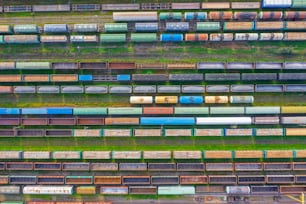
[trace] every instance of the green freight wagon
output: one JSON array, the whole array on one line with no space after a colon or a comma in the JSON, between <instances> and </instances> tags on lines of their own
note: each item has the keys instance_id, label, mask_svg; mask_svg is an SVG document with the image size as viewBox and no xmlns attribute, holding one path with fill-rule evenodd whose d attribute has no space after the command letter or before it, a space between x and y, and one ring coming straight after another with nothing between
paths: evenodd
<instances>
[{"instance_id":1,"label":"green freight wagon","mask_svg":"<svg viewBox=\"0 0 306 204\"><path fill-rule=\"evenodd\" d=\"M244 107L210 107L210 114L244 114Z\"/></svg>"},{"instance_id":2,"label":"green freight wagon","mask_svg":"<svg viewBox=\"0 0 306 204\"><path fill-rule=\"evenodd\" d=\"M15 25L14 28L14 32L17 33L39 33L39 29L37 25L33 24L21 24L19 25Z\"/></svg>"},{"instance_id":3,"label":"green freight wagon","mask_svg":"<svg viewBox=\"0 0 306 204\"><path fill-rule=\"evenodd\" d=\"M104 31L107 32L126 32L128 31L128 27L127 23L106 23L104 26Z\"/></svg>"},{"instance_id":4,"label":"green freight wagon","mask_svg":"<svg viewBox=\"0 0 306 204\"><path fill-rule=\"evenodd\" d=\"M306 8L306 1L304 0L293 0L291 8Z\"/></svg>"},{"instance_id":5,"label":"green freight wagon","mask_svg":"<svg viewBox=\"0 0 306 204\"><path fill-rule=\"evenodd\" d=\"M196 31L219 31L221 29L220 22L197 22L196 27Z\"/></svg>"},{"instance_id":6,"label":"green freight wagon","mask_svg":"<svg viewBox=\"0 0 306 204\"><path fill-rule=\"evenodd\" d=\"M93 108L73 108L73 115L107 115L107 108L100 108L97 107Z\"/></svg>"},{"instance_id":7,"label":"green freight wagon","mask_svg":"<svg viewBox=\"0 0 306 204\"><path fill-rule=\"evenodd\" d=\"M44 69L51 69L51 63L49 62L16 62L16 69L31 69L35 70Z\"/></svg>"},{"instance_id":8,"label":"green freight wagon","mask_svg":"<svg viewBox=\"0 0 306 204\"><path fill-rule=\"evenodd\" d=\"M131 41L134 42L156 42L157 40L157 34L155 33L132 33L131 36Z\"/></svg>"},{"instance_id":9,"label":"green freight wagon","mask_svg":"<svg viewBox=\"0 0 306 204\"><path fill-rule=\"evenodd\" d=\"M159 15L159 19L162 20L181 20L183 15L182 14L181 12L161 12Z\"/></svg>"},{"instance_id":10,"label":"green freight wagon","mask_svg":"<svg viewBox=\"0 0 306 204\"><path fill-rule=\"evenodd\" d=\"M0 35L0 44L4 44L5 43L4 38L4 36L2 35Z\"/></svg>"},{"instance_id":11,"label":"green freight wagon","mask_svg":"<svg viewBox=\"0 0 306 204\"><path fill-rule=\"evenodd\" d=\"M115 43L126 42L126 34L101 34L100 37L100 42L103 43Z\"/></svg>"},{"instance_id":12,"label":"green freight wagon","mask_svg":"<svg viewBox=\"0 0 306 204\"><path fill-rule=\"evenodd\" d=\"M174 110L174 114L187 115L195 115L193 114L199 115L203 114L208 115L209 113L209 108L207 107L175 107Z\"/></svg>"},{"instance_id":13,"label":"green freight wagon","mask_svg":"<svg viewBox=\"0 0 306 204\"><path fill-rule=\"evenodd\" d=\"M142 108L140 107L126 107L122 108L108 108L108 115L142 115Z\"/></svg>"},{"instance_id":14,"label":"green freight wagon","mask_svg":"<svg viewBox=\"0 0 306 204\"><path fill-rule=\"evenodd\" d=\"M194 195L195 193L195 187L193 186L158 186L158 195Z\"/></svg>"}]
</instances>

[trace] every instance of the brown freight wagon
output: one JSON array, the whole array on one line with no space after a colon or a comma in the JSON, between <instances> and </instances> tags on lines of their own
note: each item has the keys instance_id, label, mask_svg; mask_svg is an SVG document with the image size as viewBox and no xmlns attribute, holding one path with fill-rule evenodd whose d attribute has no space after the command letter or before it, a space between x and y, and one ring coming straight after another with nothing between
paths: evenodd
<instances>
[{"instance_id":1,"label":"brown freight wagon","mask_svg":"<svg viewBox=\"0 0 306 204\"><path fill-rule=\"evenodd\" d=\"M266 180L267 184L291 184L295 183L295 176L291 175L266 175Z\"/></svg>"},{"instance_id":2,"label":"brown freight wagon","mask_svg":"<svg viewBox=\"0 0 306 204\"><path fill-rule=\"evenodd\" d=\"M157 187L155 186L129 186L129 194L146 195L153 195L157 194Z\"/></svg>"},{"instance_id":3,"label":"brown freight wagon","mask_svg":"<svg viewBox=\"0 0 306 204\"><path fill-rule=\"evenodd\" d=\"M105 62L81 62L80 65L80 69L88 69L92 70L96 69L100 70L101 69L107 69L107 63Z\"/></svg>"},{"instance_id":4,"label":"brown freight wagon","mask_svg":"<svg viewBox=\"0 0 306 204\"><path fill-rule=\"evenodd\" d=\"M306 22L304 21L286 21L285 24L285 29L290 30L305 30L306 28Z\"/></svg>"},{"instance_id":5,"label":"brown freight wagon","mask_svg":"<svg viewBox=\"0 0 306 204\"><path fill-rule=\"evenodd\" d=\"M239 20L253 20L257 19L257 12L234 12L234 19Z\"/></svg>"},{"instance_id":6,"label":"brown freight wagon","mask_svg":"<svg viewBox=\"0 0 306 204\"><path fill-rule=\"evenodd\" d=\"M284 25L283 21L257 21L256 24L256 30L283 30L284 26Z\"/></svg>"},{"instance_id":7,"label":"brown freight wagon","mask_svg":"<svg viewBox=\"0 0 306 204\"><path fill-rule=\"evenodd\" d=\"M269 163L264 163L264 170L267 171L291 171L292 169L292 164L289 162L276 163L272 162L267 162Z\"/></svg>"},{"instance_id":8,"label":"brown freight wagon","mask_svg":"<svg viewBox=\"0 0 306 204\"><path fill-rule=\"evenodd\" d=\"M224 30L228 31L239 30L253 30L253 26L254 26L253 22L225 22L224 25Z\"/></svg>"},{"instance_id":9,"label":"brown freight wagon","mask_svg":"<svg viewBox=\"0 0 306 204\"><path fill-rule=\"evenodd\" d=\"M11 170L25 170L23 171L29 170L33 170L33 162L7 162L6 165L6 170L10 171Z\"/></svg>"},{"instance_id":10,"label":"brown freight wagon","mask_svg":"<svg viewBox=\"0 0 306 204\"><path fill-rule=\"evenodd\" d=\"M285 128L285 135L288 136L306 136L306 128Z\"/></svg>"},{"instance_id":11,"label":"brown freight wagon","mask_svg":"<svg viewBox=\"0 0 306 204\"><path fill-rule=\"evenodd\" d=\"M212 11L214 12L209 12L208 17L211 20L229 20L233 19L233 13L230 11Z\"/></svg>"},{"instance_id":12,"label":"brown freight wagon","mask_svg":"<svg viewBox=\"0 0 306 204\"><path fill-rule=\"evenodd\" d=\"M177 176L152 176L151 179L151 183L154 185L175 185L179 184L179 177Z\"/></svg>"},{"instance_id":13,"label":"brown freight wagon","mask_svg":"<svg viewBox=\"0 0 306 204\"><path fill-rule=\"evenodd\" d=\"M139 118L105 118L105 125L139 125Z\"/></svg>"},{"instance_id":14,"label":"brown freight wagon","mask_svg":"<svg viewBox=\"0 0 306 204\"><path fill-rule=\"evenodd\" d=\"M202 9L230 9L230 2L205 2L203 3L202 4Z\"/></svg>"},{"instance_id":15,"label":"brown freight wagon","mask_svg":"<svg viewBox=\"0 0 306 204\"><path fill-rule=\"evenodd\" d=\"M0 118L0 125L4 125L8 126L13 125L17 125L17 127L20 123L20 119L18 118Z\"/></svg>"},{"instance_id":16,"label":"brown freight wagon","mask_svg":"<svg viewBox=\"0 0 306 204\"><path fill-rule=\"evenodd\" d=\"M67 130L65 129L48 129L44 132L47 132L45 133L47 137L69 137L73 136L73 131L68 129Z\"/></svg>"},{"instance_id":17,"label":"brown freight wagon","mask_svg":"<svg viewBox=\"0 0 306 204\"><path fill-rule=\"evenodd\" d=\"M172 107L143 107L143 114L146 115L169 115L174 114L174 108Z\"/></svg>"},{"instance_id":18,"label":"brown freight wagon","mask_svg":"<svg viewBox=\"0 0 306 204\"><path fill-rule=\"evenodd\" d=\"M0 82L21 82L22 80L22 76L20 75L0 75Z\"/></svg>"},{"instance_id":19,"label":"brown freight wagon","mask_svg":"<svg viewBox=\"0 0 306 204\"><path fill-rule=\"evenodd\" d=\"M262 20L281 20L283 16L283 12L281 11L263 11L259 13L259 18Z\"/></svg>"},{"instance_id":20,"label":"brown freight wagon","mask_svg":"<svg viewBox=\"0 0 306 204\"><path fill-rule=\"evenodd\" d=\"M13 93L13 86L0 86L0 93Z\"/></svg>"},{"instance_id":21,"label":"brown freight wagon","mask_svg":"<svg viewBox=\"0 0 306 204\"><path fill-rule=\"evenodd\" d=\"M293 158L293 151L291 150L266 150L265 154L266 152L265 158L270 158L268 159L273 158Z\"/></svg>"},{"instance_id":22,"label":"brown freight wagon","mask_svg":"<svg viewBox=\"0 0 306 204\"><path fill-rule=\"evenodd\" d=\"M287 20L301 20L306 19L306 11L286 11L285 13L285 17L283 17Z\"/></svg>"},{"instance_id":23,"label":"brown freight wagon","mask_svg":"<svg viewBox=\"0 0 306 204\"><path fill-rule=\"evenodd\" d=\"M200 3L193 2L191 3L172 3L172 9L175 10L193 10L200 9Z\"/></svg>"},{"instance_id":24,"label":"brown freight wagon","mask_svg":"<svg viewBox=\"0 0 306 204\"><path fill-rule=\"evenodd\" d=\"M205 151L204 154L204 158L207 159L232 159L232 151Z\"/></svg>"},{"instance_id":25,"label":"brown freight wagon","mask_svg":"<svg viewBox=\"0 0 306 204\"><path fill-rule=\"evenodd\" d=\"M44 125L48 125L48 119L46 118L21 118L21 125L28 126L34 125L38 125L42 126Z\"/></svg>"},{"instance_id":26,"label":"brown freight wagon","mask_svg":"<svg viewBox=\"0 0 306 204\"><path fill-rule=\"evenodd\" d=\"M15 69L15 62L0 62L0 70L8 70Z\"/></svg>"},{"instance_id":27,"label":"brown freight wagon","mask_svg":"<svg viewBox=\"0 0 306 204\"><path fill-rule=\"evenodd\" d=\"M90 118L77 118L77 124L80 125L104 125L104 118L98 118L92 117Z\"/></svg>"},{"instance_id":28,"label":"brown freight wagon","mask_svg":"<svg viewBox=\"0 0 306 204\"><path fill-rule=\"evenodd\" d=\"M197 33L199 34L195 33L197 34L185 34L185 41L208 41L209 37L208 38L208 34L202 33Z\"/></svg>"},{"instance_id":29,"label":"brown freight wagon","mask_svg":"<svg viewBox=\"0 0 306 204\"><path fill-rule=\"evenodd\" d=\"M150 183L150 176L122 176L122 184L125 185L149 185Z\"/></svg>"},{"instance_id":30,"label":"brown freight wagon","mask_svg":"<svg viewBox=\"0 0 306 204\"><path fill-rule=\"evenodd\" d=\"M196 193L224 193L225 191L225 187L222 185L218 186L214 185L209 185L207 186L196 186Z\"/></svg>"},{"instance_id":31,"label":"brown freight wagon","mask_svg":"<svg viewBox=\"0 0 306 204\"><path fill-rule=\"evenodd\" d=\"M81 130L75 129L74 132L74 137L100 137L101 133L101 130L99 129L87 129ZM85 160L84 155L84 151L83 153L83 157Z\"/></svg>"},{"instance_id":32,"label":"brown freight wagon","mask_svg":"<svg viewBox=\"0 0 306 204\"><path fill-rule=\"evenodd\" d=\"M305 170L306 170L306 162L293 162L292 167L294 171Z\"/></svg>"},{"instance_id":33,"label":"brown freight wagon","mask_svg":"<svg viewBox=\"0 0 306 204\"><path fill-rule=\"evenodd\" d=\"M52 83L53 82L77 82L78 80L78 75L74 74L52 74L50 79Z\"/></svg>"},{"instance_id":34,"label":"brown freight wagon","mask_svg":"<svg viewBox=\"0 0 306 204\"><path fill-rule=\"evenodd\" d=\"M223 136L223 129L200 129L196 128L195 131L195 136Z\"/></svg>"},{"instance_id":35,"label":"brown freight wagon","mask_svg":"<svg viewBox=\"0 0 306 204\"><path fill-rule=\"evenodd\" d=\"M244 159L257 158L263 158L263 152L259 150L252 150L254 151L250 150L251 151L245 150L236 150L235 153L235 158L241 158L239 159L246 158Z\"/></svg>"},{"instance_id":36,"label":"brown freight wagon","mask_svg":"<svg viewBox=\"0 0 306 204\"><path fill-rule=\"evenodd\" d=\"M289 194L298 194L305 193L306 191L306 186L304 185L299 186L293 185L294 186L290 185L292 186L280 186L280 193Z\"/></svg>"},{"instance_id":37,"label":"brown freight wagon","mask_svg":"<svg viewBox=\"0 0 306 204\"><path fill-rule=\"evenodd\" d=\"M8 176L0 176L0 182L1 186L3 184L8 184Z\"/></svg>"},{"instance_id":38,"label":"brown freight wagon","mask_svg":"<svg viewBox=\"0 0 306 204\"><path fill-rule=\"evenodd\" d=\"M188 184L189 186L189 184L193 185L198 184L208 184L208 180L207 176L180 176L180 184L184 184L182 185Z\"/></svg>"},{"instance_id":39,"label":"brown freight wagon","mask_svg":"<svg viewBox=\"0 0 306 204\"><path fill-rule=\"evenodd\" d=\"M20 129L16 130L16 135L20 137L41 137L45 136L45 130L41 129Z\"/></svg>"},{"instance_id":40,"label":"brown freight wagon","mask_svg":"<svg viewBox=\"0 0 306 204\"><path fill-rule=\"evenodd\" d=\"M213 162L215 163L206 163L206 171L232 171L234 170L234 166L232 162L226 163L217 163Z\"/></svg>"},{"instance_id":41,"label":"brown freight wagon","mask_svg":"<svg viewBox=\"0 0 306 204\"><path fill-rule=\"evenodd\" d=\"M28 74L27 75L23 75L23 81L28 82L49 82L49 75L45 74L31 74L33 75Z\"/></svg>"},{"instance_id":42,"label":"brown freight wagon","mask_svg":"<svg viewBox=\"0 0 306 204\"><path fill-rule=\"evenodd\" d=\"M202 159L202 152L200 151L173 151L173 158L176 159Z\"/></svg>"},{"instance_id":43,"label":"brown freight wagon","mask_svg":"<svg viewBox=\"0 0 306 204\"><path fill-rule=\"evenodd\" d=\"M51 185L56 184L65 184L65 177L63 176L37 176L37 184L46 184L48 185L53 184Z\"/></svg>"},{"instance_id":44,"label":"brown freight wagon","mask_svg":"<svg viewBox=\"0 0 306 204\"><path fill-rule=\"evenodd\" d=\"M116 185L116 184L120 185L121 183L121 176L95 176L94 179L94 184L112 185Z\"/></svg>"},{"instance_id":45,"label":"brown freight wagon","mask_svg":"<svg viewBox=\"0 0 306 204\"><path fill-rule=\"evenodd\" d=\"M190 129L165 129L165 136L192 136L192 130Z\"/></svg>"},{"instance_id":46,"label":"brown freight wagon","mask_svg":"<svg viewBox=\"0 0 306 204\"><path fill-rule=\"evenodd\" d=\"M237 177L234 175L209 175L209 184L224 184L222 185L231 184L236 184L237 182Z\"/></svg>"},{"instance_id":47,"label":"brown freight wagon","mask_svg":"<svg viewBox=\"0 0 306 204\"><path fill-rule=\"evenodd\" d=\"M66 176L65 181L66 184L92 184L92 180L91 176Z\"/></svg>"},{"instance_id":48,"label":"brown freight wagon","mask_svg":"<svg viewBox=\"0 0 306 204\"><path fill-rule=\"evenodd\" d=\"M172 155L171 157L171 151L144 151L143 154L143 158L146 159L171 159Z\"/></svg>"},{"instance_id":49,"label":"brown freight wagon","mask_svg":"<svg viewBox=\"0 0 306 204\"><path fill-rule=\"evenodd\" d=\"M247 162L245 163L237 163L233 164L235 165L235 171L262 171L263 169L263 163L251 163Z\"/></svg>"},{"instance_id":50,"label":"brown freight wagon","mask_svg":"<svg viewBox=\"0 0 306 204\"><path fill-rule=\"evenodd\" d=\"M110 69L136 69L136 66L134 62L109 62L108 67Z\"/></svg>"},{"instance_id":51,"label":"brown freight wagon","mask_svg":"<svg viewBox=\"0 0 306 204\"><path fill-rule=\"evenodd\" d=\"M112 158L115 159L141 159L141 151L113 151L112 154Z\"/></svg>"},{"instance_id":52,"label":"brown freight wagon","mask_svg":"<svg viewBox=\"0 0 306 204\"><path fill-rule=\"evenodd\" d=\"M134 129L134 136L138 137L139 135L140 137L147 136L149 137L154 136L162 136L161 129Z\"/></svg>"},{"instance_id":53,"label":"brown freight wagon","mask_svg":"<svg viewBox=\"0 0 306 204\"><path fill-rule=\"evenodd\" d=\"M27 204L55 204L55 202L49 201L28 201Z\"/></svg>"},{"instance_id":54,"label":"brown freight wagon","mask_svg":"<svg viewBox=\"0 0 306 204\"><path fill-rule=\"evenodd\" d=\"M231 4L231 8L234 9L260 9L260 2L232 2Z\"/></svg>"},{"instance_id":55,"label":"brown freight wagon","mask_svg":"<svg viewBox=\"0 0 306 204\"><path fill-rule=\"evenodd\" d=\"M137 66L137 69L164 69L166 68L166 64L154 63L145 63L143 64L139 64L135 65Z\"/></svg>"},{"instance_id":56,"label":"brown freight wagon","mask_svg":"<svg viewBox=\"0 0 306 204\"><path fill-rule=\"evenodd\" d=\"M103 132L103 136L106 137L130 137L131 135L131 130L129 129L104 129Z\"/></svg>"},{"instance_id":57,"label":"brown freight wagon","mask_svg":"<svg viewBox=\"0 0 306 204\"><path fill-rule=\"evenodd\" d=\"M256 136L283 136L283 129L281 128L256 128Z\"/></svg>"},{"instance_id":58,"label":"brown freight wagon","mask_svg":"<svg viewBox=\"0 0 306 204\"><path fill-rule=\"evenodd\" d=\"M96 186L77 186L76 189L76 194L86 194L84 195L91 194L96 194Z\"/></svg>"},{"instance_id":59,"label":"brown freight wagon","mask_svg":"<svg viewBox=\"0 0 306 204\"><path fill-rule=\"evenodd\" d=\"M15 131L12 129L0 129L0 137L14 137L15 135Z\"/></svg>"},{"instance_id":60,"label":"brown freight wagon","mask_svg":"<svg viewBox=\"0 0 306 204\"><path fill-rule=\"evenodd\" d=\"M306 158L306 150L296 150L296 158Z\"/></svg>"},{"instance_id":61,"label":"brown freight wagon","mask_svg":"<svg viewBox=\"0 0 306 204\"><path fill-rule=\"evenodd\" d=\"M35 162L34 165L34 170L39 171L43 170L54 171L61 171L61 163L59 162Z\"/></svg>"},{"instance_id":62,"label":"brown freight wagon","mask_svg":"<svg viewBox=\"0 0 306 204\"><path fill-rule=\"evenodd\" d=\"M203 163L177 163L177 171L182 171L180 172L188 171L192 172L197 171L203 172L205 169L205 164Z\"/></svg>"},{"instance_id":63,"label":"brown freight wagon","mask_svg":"<svg viewBox=\"0 0 306 204\"><path fill-rule=\"evenodd\" d=\"M118 171L118 163L90 163L90 170L93 171Z\"/></svg>"},{"instance_id":64,"label":"brown freight wagon","mask_svg":"<svg viewBox=\"0 0 306 204\"><path fill-rule=\"evenodd\" d=\"M238 175L238 184L243 184L247 185L254 184L264 184L266 183L266 179L264 175Z\"/></svg>"},{"instance_id":65,"label":"brown freight wagon","mask_svg":"<svg viewBox=\"0 0 306 204\"><path fill-rule=\"evenodd\" d=\"M76 201L70 202L58 202L57 200L56 204L83 204L83 202L74 202Z\"/></svg>"},{"instance_id":66,"label":"brown freight wagon","mask_svg":"<svg viewBox=\"0 0 306 204\"><path fill-rule=\"evenodd\" d=\"M251 128L245 129L247 128L243 129L239 128L241 129L226 129L225 131L225 135L228 136L252 136L253 134L253 130Z\"/></svg>"},{"instance_id":67,"label":"brown freight wagon","mask_svg":"<svg viewBox=\"0 0 306 204\"><path fill-rule=\"evenodd\" d=\"M306 40L306 32L287 32L286 31L284 40L291 41L291 40L294 41Z\"/></svg>"},{"instance_id":68,"label":"brown freight wagon","mask_svg":"<svg viewBox=\"0 0 306 204\"><path fill-rule=\"evenodd\" d=\"M90 163L86 162L66 162L62 163L62 170L65 171L89 171L90 167Z\"/></svg>"},{"instance_id":69,"label":"brown freight wagon","mask_svg":"<svg viewBox=\"0 0 306 204\"><path fill-rule=\"evenodd\" d=\"M4 170L5 168L5 162L0 162L0 170Z\"/></svg>"},{"instance_id":70,"label":"brown freight wagon","mask_svg":"<svg viewBox=\"0 0 306 204\"><path fill-rule=\"evenodd\" d=\"M167 65L167 69L196 69L196 64L192 64L188 63L190 64L184 63L178 63L174 64L169 64Z\"/></svg>"},{"instance_id":71,"label":"brown freight wagon","mask_svg":"<svg viewBox=\"0 0 306 204\"><path fill-rule=\"evenodd\" d=\"M111 151L83 151L82 154L83 159L111 159Z\"/></svg>"},{"instance_id":72,"label":"brown freight wagon","mask_svg":"<svg viewBox=\"0 0 306 204\"><path fill-rule=\"evenodd\" d=\"M49 118L48 123L50 125L75 125L76 123L76 122L75 118Z\"/></svg>"}]
</instances>

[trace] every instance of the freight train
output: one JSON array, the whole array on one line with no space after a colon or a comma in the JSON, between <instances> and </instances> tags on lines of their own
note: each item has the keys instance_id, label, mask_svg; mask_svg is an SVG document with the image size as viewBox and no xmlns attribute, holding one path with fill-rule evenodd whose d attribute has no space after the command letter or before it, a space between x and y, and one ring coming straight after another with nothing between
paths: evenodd
<instances>
[{"instance_id":1,"label":"freight train","mask_svg":"<svg viewBox=\"0 0 306 204\"><path fill-rule=\"evenodd\" d=\"M168 93L172 94L176 93L191 94L216 93L248 93L248 94L256 92L257 93L266 93L299 92L301 93L306 92L306 85L302 84L247 84L243 85L180 85L158 85L160 86L152 85L136 85L132 86L126 85L85 85L87 86L79 85L65 85L59 86L55 85L29 86L0 86L0 94L69 94L79 94L83 93L90 94L133 94L145 94ZM233 102L233 98L240 98L235 96L232 96L232 103L239 103L239 100ZM121 81L115 81L112 82L123 82ZM231 101L230 97L228 101Z\"/></svg>"},{"instance_id":2,"label":"freight train","mask_svg":"<svg viewBox=\"0 0 306 204\"><path fill-rule=\"evenodd\" d=\"M261 72L263 73L212 73L176 74L168 73L170 74L131 74L133 75L126 74L110 75L74 74L8 74L0 74L0 82L16 82L14 83L23 82L88 82L107 81L130 82L146 83L179 82L200 82L207 81L205 82L236 81L298 81L302 81L306 80L306 73L301 72L289 73L281 73L275 72L267 73ZM281 90L283 90L282 85L279 85ZM261 86L256 86L258 90Z\"/></svg>"},{"instance_id":3,"label":"freight train","mask_svg":"<svg viewBox=\"0 0 306 204\"><path fill-rule=\"evenodd\" d=\"M147 63L125 62L60 62L21 62L17 61L15 62L11 61L9 62L0 62L0 70L51 70L49 69L58 70L107 70L105 69L114 70L136 70L134 69L143 70L149 69L160 70L191 70L195 69L200 70L264 70L306 70L306 62L239 62L209 62L187 63ZM115 75L111 78L125 78L130 79L130 76L122 75Z\"/></svg>"},{"instance_id":4,"label":"freight train","mask_svg":"<svg viewBox=\"0 0 306 204\"><path fill-rule=\"evenodd\" d=\"M173 158L178 161L171 163L164 161L163 163L145 162L137 163L109 162L97 163L92 161L90 162L44 162L0 162L0 169L3 171L51 171L76 172L81 171L94 172L98 171L125 172L142 172L149 172L164 171L181 173L182 176L185 177L184 172L196 172L200 173L205 171L208 172L235 172L239 176L239 172L251 172L260 174L263 170L268 176L269 173L278 172L294 171L296 173L306 170L306 163L304 162L241 162L243 163L235 162L214 163L210 161L189 163L179 162L180 159L195 159L195 156L183 157L178 157L178 155L187 155L192 152L194 156L199 152L201 157L202 151L173 151ZM95 175L93 183L98 184L102 184L103 179L111 181L113 179L117 180L115 184L121 184L121 176L107 176ZM99 154L99 151L95 152L88 152L84 151L83 159L98 159L92 157L95 153ZM9 175L1 175L1 184L8 184L9 180ZM34 158L34 152L24 152L24 159ZM62 181L60 184L64 184L64 175L61 175ZM261 183L266 182L265 179L261 179ZM212 159L207 155L206 159ZM40 181L36 181L37 184L41 184ZM36 178L40 178L39 174ZM104 183L108 185L112 183ZM188 183L180 183L184 185ZM245 176L242 173L240 176ZM237 183L243 182L241 180ZM298 182L301 183L302 179ZM169 159L171 161L171 155ZM160 159L159 157L154 159Z\"/></svg>"},{"instance_id":5,"label":"freight train","mask_svg":"<svg viewBox=\"0 0 306 204\"><path fill-rule=\"evenodd\" d=\"M29 44L52 43L100 43L104 44L117 43L123 43L127 42L136 43L168 42L193 42L197 41L208 42L217 42L222 41L226 42L231 41L296 41L302 41L306 40L306 32L285 32L255 33L242 32L238 33L196 33L198 34L190 33L184 34L180 33L172 34L164 33L160 34L152 33L141 33L143 34L131 33L130 35L124 34L101 34L99 37L95 35L71 35L70 38L66 35L0 35L0 44Z\"/></svg>"},{"instance_id":6,"label":"freight train","mask_svg":"<svg viewBox=\"0 0 306 204\"><path fill-rule=\"evenodd\" d=\"M226 10L234 9L236 10L241 9L245 9L249 10L252 9L256 10L261 9L286 9L291 8L295 9L306 8L306 4L304 1L294 0L280 1L266 0L262 0L262 2L222 2L184 3L152 3L130 4L66 4L44 5L11 5L0 7L0 12L58 12L81 11L133 11L144 10L142 11L151 10L197 10L201 9L205 10L209 9Z\"/></svg>"},{"instance_id":7,"label":"freight train","mask_svg":"<svg viewBox=\"0 0 306 204\"><path fill-rule=\"evenodd\" d=\"M171 160L171 158L179 159L194 159L198 160L205 159L276 159L301 159L306 158L306 151L302 149L300 150L254 150L216 151L173 151L173 157L171 151L98 151L55 151L51 153L50 151L0 151L0 158L4 160L12 160L35 159L69 160L78 160L82 159L87 160L95 160L99 159L106 160L116 160L129 159L139 160L144 159L155 160L166 159ZM296 164L295 170L302 169L300 170L305 170L305 164L301 163L300 165ZM115 166L108 167L108 163L105 167L101 164L95 167L99 172L99 168L117 168L115 164ZM233 168L231 164L222 164L218 169L224 171L226 165L229 166L226 168ZM60 168L61 166L55 167L57 166L43 165L47 168ZM218 163L213 163L213 169L217 169ZM259 168L251 165L251 166L244 168ZM281 165L280 168L289 168ZM4 164L2 162L2 169L4 168Z\"/></svg>"}]
</instances>

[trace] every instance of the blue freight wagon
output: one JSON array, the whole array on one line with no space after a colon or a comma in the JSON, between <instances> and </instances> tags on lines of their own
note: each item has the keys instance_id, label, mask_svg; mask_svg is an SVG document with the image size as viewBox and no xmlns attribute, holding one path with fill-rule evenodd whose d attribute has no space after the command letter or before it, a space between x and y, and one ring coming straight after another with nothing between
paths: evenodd
<instances>
[{"instance_id":1,"label":"blue freight wagon","mask_svg":"<svg viewBox=\"0 0 306 204\"><path fill-rule=\"evenodd\" d=\"M130 75L128 74L119 74L121 75L117 75L117 81L130 81L131 79L130 80Z\"/></svg>"},{"instance_id":2,"label":"blue freight wagon","mask_svg":"<svg viewBox=\"0 0 306 204\"><path fill-rule=\"evenodd\" d=\"M182 42L183 40L183 34L161 34L160 37L160 41L165 42Z\"/></svg>"},{"instance_id":3,"label":"blue freight wagon","mask_svg":"<svg viewBox=\"0 0 306 204\"><path fill-rule=\"evenodd\" d=\"M78 79L80 80L78 81L93 81L93 75L79 75Z\"/></svg>"},{"instance_id":4,"label":"blue freight wagon","mask_svg":"<svg viewBox=\"0 0 306 204\"><path fill-rule=\"evenodd\" d=\"M72 115L73 113L73 108L47 108L47 114L50 115Z\"/></svg>"},{"instance_id":5,"label":"blue freight wagon","mask_svg":"<svg viewBox=\"0 0 306 204\"><path fill-rule=\"evenodd\" d=\"M141 117L140 120L140 125L195 125L195 118L193 117Z\"/></svg>"},{"instance_id":6,"label":"blue freight wagon","mask_svg":"<svg viewBox=\"0 0 306 204\"><path fill-rule=\"evenodd\" d=\"M180 96L179 98L179 102L182 104L201 104L205 101L204 100L202 96Z\"/></svg>"},{"instance_id":7,"label":"blue freight wagon","mask_svg":"<svg viewBox=\"0 0 306 204\"><path fill-rule=\"evenodd\" d=\"M47 108L22 108L21 110L21 114L26 115L42 115L47 114Z\"/></svg>"},{"instance_id":8,"label":"blue freight wagon","mask_svg":"<svg viewBox=\"0 0 306 204\"><path fill-rule=\"evenodd\" d=\"M207 12L185 12L184 16L185 20L189 21L190 20L206 20L207 18Z\"/></svg>"},{"instance_id":9,"label":"blue freight wagon","mask_svg":"<svg viewBox=\"0 0 306 204\"><path fill-rule=\"evenodd\" d=\"M3 115L16 115L20 114L20 109L18 108L0 108L0 114Z\"/></svg>"}]
</instances>

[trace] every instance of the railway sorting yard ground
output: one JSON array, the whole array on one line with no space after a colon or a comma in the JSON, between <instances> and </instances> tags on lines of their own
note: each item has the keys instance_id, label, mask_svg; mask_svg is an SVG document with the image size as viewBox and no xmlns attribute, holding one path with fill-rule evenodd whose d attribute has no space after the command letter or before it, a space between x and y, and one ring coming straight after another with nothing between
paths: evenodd
<instances>
[{"instance_id":1,"label":"railway sorting yard ground","mask_svg":"<svg viewBox=\"0 0 306 204\"><path fill-rule=\"evenodd\" d=\"M181 0L175 2L161 1L157 2L149 1L74 0L70 1L23 1L16 0L0 2L0 204L79 204L168 203L303 203L306 190L306 102L306 52L305 48L306 32L306 2L302 0L287 0L186 2Z\"/></svg>"}]
</instances>

